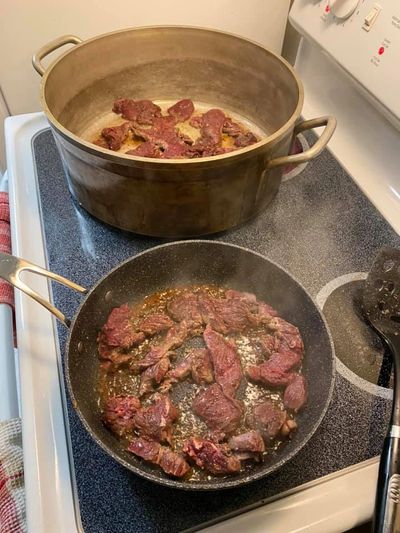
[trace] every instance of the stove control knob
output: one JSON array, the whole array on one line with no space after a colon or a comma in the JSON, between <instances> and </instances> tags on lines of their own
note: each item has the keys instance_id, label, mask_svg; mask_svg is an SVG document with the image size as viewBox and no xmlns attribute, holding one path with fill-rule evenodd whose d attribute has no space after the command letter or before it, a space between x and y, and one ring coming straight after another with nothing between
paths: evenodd
<instances>
[{"instance_id":1,"label":"stove control knob","mask_svg":"<svg viewBox=\"0 0 400 533\"><path fill-rule=\"evenodd\" d=\"M329 0L330 9L334 16L342 20L349 18L354 12L359 4L359 0Z\"/></svg>"}]
</instances>

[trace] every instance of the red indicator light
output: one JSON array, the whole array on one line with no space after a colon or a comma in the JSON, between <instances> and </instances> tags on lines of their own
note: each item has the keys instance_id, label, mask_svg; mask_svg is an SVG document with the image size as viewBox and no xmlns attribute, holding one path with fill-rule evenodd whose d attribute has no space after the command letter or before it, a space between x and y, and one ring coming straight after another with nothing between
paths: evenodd
<instances>
[{"instance_id":1,"label":"red indicator light","mask_svg":"<svg viewBox=\"0 0 400 533\"><path fill-rule=\"evenodd\" d=\"M330 11L330 6L328 5L326 5L325 10L326 13L329 13Z\"/></svg>"},{"instance_id":2,"label":"red indicator light","mask_svg":"<svg viewBox=\"0 0 400 533\"><path fill-rule=\"evenodd\" d=\"M378 51L378 54L381 55L384 53L385 49L383 46L381 46Z\"/></svg>"}]
</instances>

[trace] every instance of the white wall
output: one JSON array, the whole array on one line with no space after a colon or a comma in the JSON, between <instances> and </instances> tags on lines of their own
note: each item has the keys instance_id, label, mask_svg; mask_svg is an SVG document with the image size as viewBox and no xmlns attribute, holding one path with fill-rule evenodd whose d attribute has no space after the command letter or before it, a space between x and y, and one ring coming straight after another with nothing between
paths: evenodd
<instances>
[{"instance_id":1,"label":"white wall","mask_svg":"<svg viewBox=\"0 0 400 533\"><path fill-rule=\"evenodd\" d=\"M185 24L217 28L240 34L260 42L276 52L281 51L289 6L289 0L200 0L195 1L181 0L106 0L13 0L8 2L0 0L0 17L2 21L0 35L0 83L12 115L39 110L39 77L31 66L31 57L42 45L63 34L74 34L84 39L105 32L133 26L165 24Z\"/></svg>"}]
</instances>

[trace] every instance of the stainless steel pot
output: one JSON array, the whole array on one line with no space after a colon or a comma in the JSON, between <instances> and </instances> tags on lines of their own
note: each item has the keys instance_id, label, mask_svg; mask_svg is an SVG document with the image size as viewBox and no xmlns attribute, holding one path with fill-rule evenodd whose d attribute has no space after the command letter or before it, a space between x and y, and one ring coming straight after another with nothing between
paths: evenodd
<instances>
[{"instance_id":1,"label":"stainless steel pot","mask_svg":"<svg viewBox=\"0 0 400 533\"><path fill-rule=\"evenodd\" d=\"M262 211L276 195L281 181L283 166L311 160L321 152L334 132L336 122L333 117L323 117L298 123L303 103L303 91L300 79L285 60L255 43L227 33L197 28L168 26L131 29L106 34L83 42L75 36L64 36L43 47L33 58L33 66L43 77L41 88L42 105L52 128L68 177L69 188L74 197L92 215L113 226L145 235L175 237L204 235L228 229L247 221ZM266 134L258 143L227 154L199 159L176 159L164 160L129 156L99 147L82 138L89 127L110 112L113 101L120 97L159 100L174 100L188 98L240 114ZM323 133L313 146L302 154L288 156L293 138L299 132L325 125ZM76 44L45 70L41 60L51 52L68 43Z\"/></svg>"}]
</instances>

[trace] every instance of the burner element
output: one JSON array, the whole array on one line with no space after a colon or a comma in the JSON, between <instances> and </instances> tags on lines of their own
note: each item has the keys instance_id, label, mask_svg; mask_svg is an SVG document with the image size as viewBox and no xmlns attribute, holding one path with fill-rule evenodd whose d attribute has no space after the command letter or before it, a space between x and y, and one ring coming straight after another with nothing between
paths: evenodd
<instances>
[{"instance_id":1,"label":"burner element","mask_svg":"<svg viewBox=\"0 0 400 533\"><path fill-rule=\"evenodd\" d=\"M361 294L366 274L358 273L337 278L322 289L317 298L318 303L322 309L329 326L333 339L338 365L338 369L349 381L372 394L387 398L391 397L393 381L391 356L381 339L367 323L362 315L361 306Z\"/></svg>"},{"instance_id":2,"label":"burner element","mask_svg":"<svg viewBox=\"0 0 400 533\"><path fill-rule=\"evenodd\" d=\"M302 153L308 149L309 145L303 134L300 134L296 136L289 155L293 155ZM283 181L286 181L296 176L304 170L308 163L303 163L299 165L288 165L284 168L283 173Z\"/></svg>"}]
</instances>

